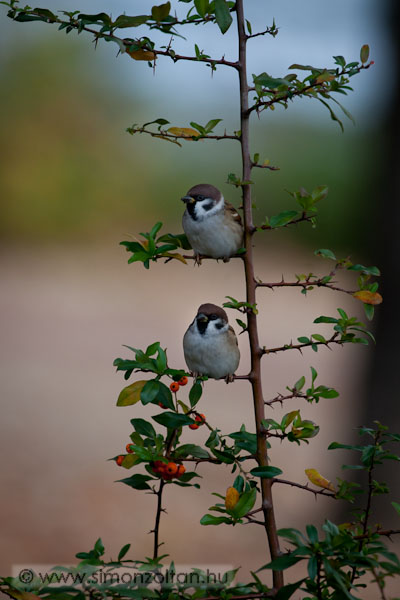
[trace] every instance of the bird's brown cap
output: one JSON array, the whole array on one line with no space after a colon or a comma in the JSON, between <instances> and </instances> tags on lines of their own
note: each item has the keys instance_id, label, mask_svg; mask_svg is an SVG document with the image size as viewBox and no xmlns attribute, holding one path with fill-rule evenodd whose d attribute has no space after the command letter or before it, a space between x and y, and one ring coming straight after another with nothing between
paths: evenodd
<instances>
[{"instance_id":1,"label":"bird's brown cap","mask_svg":"<svg viewBox=\"0 0 400 600\"><path fill-rule=\"evenodd\" d=\"M222 195L220 191L214 186L210 184L199 184L194 186L187 192L186 197L191 197L199 195L205 196L203 197L208 198L219 201Z\"/></svg>"},{"instance_id":2,"label":"bird's brown cap","mask_svg":"<svg viewBox=\"0 0 400 600\"><path fill-rule=\"evenodd\" d=\"M228 322L228 318L227 314L224 309L214 304L210 303L205 303L200 306L198 310L197 315L202 314L208 317L211 315L215 315L220 318L221 318L227 322Z\"/></svg>"}]
</instances>

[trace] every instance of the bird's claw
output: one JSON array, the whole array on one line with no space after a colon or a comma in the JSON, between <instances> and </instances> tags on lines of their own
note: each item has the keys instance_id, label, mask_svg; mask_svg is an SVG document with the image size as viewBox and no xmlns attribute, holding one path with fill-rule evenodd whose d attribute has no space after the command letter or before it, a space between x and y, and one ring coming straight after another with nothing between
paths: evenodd
<instances>
[{"instance_id":1,"label":"bird's claw","mask_svg":"<svg viewBox=\"0 0 400 600\"><path fill-rule=\"evenodd\" d=\"M202 263L202 256L199 254L194 254L194 265L200 266Z\"/></svg>"},{"instance_id":2,"label":"bird's claw","mask_svg":"<svg viewBox=\"0 0 400 600\"><path fill-rule=\"evenodd\" d=\"M234 381L234 374L228 374L225 378L225 380L226 384L231 383Z\"/></svg>"}]
</instances>

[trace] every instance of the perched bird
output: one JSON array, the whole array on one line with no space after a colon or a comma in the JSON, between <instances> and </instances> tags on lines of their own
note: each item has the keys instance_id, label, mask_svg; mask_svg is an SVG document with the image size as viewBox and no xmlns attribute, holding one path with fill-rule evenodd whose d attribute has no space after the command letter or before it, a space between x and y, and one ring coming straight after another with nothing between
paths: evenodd
<instances>
[{"instance_id":1,"label":"perched bird","mask_svg":"<svg viewBox=\"0 0 400 600\"><path fill-rule=\"evenodd\" d=\"M210 303L201 304L194 320L188 328L183 339L183 345L185 360L189 369L194 376L205 375L215 379L225 378L227 383L233 381L233 375L239 365L240 355L236 334L229 324L226 312L220 307Z\"/></svg>"},{"instance_id":2,"label":"perched bird","mask_svg":"<svg viewBox=\"0 0 400 600\"><path fill-rule=\"evenodd\" d=\"M209 256L218 259L222 258L226 262L233 256L242 245L243 239L243 230L241 217L233 206L224 200L222 193L215 187L209 184L200 184L191 188L182 199L186 206L182 221L184 231L194 251L196 263L201 264L201 255Z\"/></svg>"}]
</instances>

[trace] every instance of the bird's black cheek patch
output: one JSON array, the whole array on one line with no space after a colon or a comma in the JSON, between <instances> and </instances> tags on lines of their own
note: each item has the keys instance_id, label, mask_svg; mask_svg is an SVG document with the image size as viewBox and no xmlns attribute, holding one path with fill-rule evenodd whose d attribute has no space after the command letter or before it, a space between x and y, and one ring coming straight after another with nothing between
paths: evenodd
<instances>
[{"instance_id":1,"label":"bird's black cheek patch","mask_svg":"<svg viewBox=\"0 0 400 600\"><path fill-rule=\"evenodd\" d=\"M208 324L208 321L197 321L197 327L200 334L203 335L205 334Z\"/></svg>"},{"instance_id":2,"label":"bird's black cheek patch","mask_svg":"<svg viewBox=\"0 0 400 600\"><path fill-rule=\"evenodd\" d=\"M212 201L208 202L207 204L203 204L202 207L205 211L207 211L211 210L214 206L214 202Z\"/></svg>"},{"instance_id":3,"label":"bird's black cheek patch","mask_svg":"<svg viewBox=\"0 0 400 600\"><path fill-rule=\"evenodd\" d=\"M220 330L221 329L222 329L224 325L222 324L224 323L216 323L215 325L216 329Z\"/></svg>"},{"instance_id":4,"label":"bird's black cheek patch","mask_svg":"<svg viewBox=\"0 0 400 600\"><path fill-rule=\"evenodd\" d=\"M195 210L196 202L192 202L194 203L188 203L187 205L187 209L192 219L196 221L197 219L196 211Z\"/></svg>"}]
</instances>

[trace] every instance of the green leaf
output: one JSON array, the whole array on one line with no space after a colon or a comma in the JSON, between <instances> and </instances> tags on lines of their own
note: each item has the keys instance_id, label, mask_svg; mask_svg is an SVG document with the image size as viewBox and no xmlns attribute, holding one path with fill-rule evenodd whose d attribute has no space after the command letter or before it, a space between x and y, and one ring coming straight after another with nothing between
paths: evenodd
<instances>
[{"instance_id":1,"label":"green leaf","mask_svg":"<svg viewBox=\"0 0 400 600\"><path fill-rule=\"evenodd\" d=\"M123 483L135 489L140 490L144 490L151 489L147 481L153 480L153 478L149 476L141 474L136 474L132 476L118 481Z\"/></svg>"},{"instance_id":2,"label":"green leaf","mask_svg":"<svg viewBox=\"0 0 400 600\"><path fill-rule=\"evenodd\" d=\"M298 563L300 561L305 559L302 557L296 556L292 554L288 554L281 556L260 568L256 571L258 572L265 569L271 569L277 571L282 571Z\"/></svg>"},{"instance_id":3,"label":"green leaf","mask_svg":"<svg viewBox=\"0 0 400 600\"><path fill-rule=\"evenodd\" d=\"M194 444L185 444L175 449L174 454L174 458L186 456L192 456L195 458L209 458L210 454L206 450L199 446Z\"/></svg>"},{"instance_id":4,"label":"green leaf","mask_svg":"<svg viewBox=\"0 0 400 600\"><path fill-rule=\"evenodd\" d=\"M299 392L304 387L305 383L305 377L303 376L295 383L294 388L295 390Z\"/></svg>"},{"instance_id":5,"label":"green leaf","mask_svg":"<svg viewBox=\"0 0 400 600\"><path fill-rule=\"evenodd\" d=\"M120 15L113 23L114 27L119 28L133 27L137 27L147 22L150 16L144 15L131 16L125 15Z\"/></svg>"},{"instance_id":6,"label":"green leaf","mask_svg":"<svg viewBox=\"0 0 400 600\"><path fill-rule=\"evenodd\" d=\"M171 412L165 412L160 414L159 414L152 417L156 422L168 428L178 428L187 425L195 423L193 419L185 415Z\"/></svg>"},{"instance_id":7,"label":"green leaf","mask_svg":"<svg viewBox=\"0 0 400 600\"><path fill-rule=\"evenodd\" d=\"M157 398L159 391L159 381L155 379L147 381L141 392L141 400L144 405L153 402Z\"/></svg>"},{"instance_id":8,"label":"green leaf","mask_svg":"<svg viewBox=\"0 0 400 600\"><path fill-rule=\"evenodd\" d=\"M294 583L285 585L285 586L279 589L275 597L275 600L289 600L294 593L302 585L305 580L306 579L302 579Z\"/></svg>"},{"instance_id":9,"label":"green leaf","mask_svg":"<svg viewBox=\"0 0 400 600\"><path fill-rule=\"evenodd\" d=\"M194 4L198 13L201 17L205 17L207 13L209 6L209 0L194 0Z\"/></svg>"},{"instance_id":10,"label":"green leaf","mask_svg":"<svg viewBox=\"0 0 400 600\"><path fill-rule=\"evenodd\" d=\"M202 386L199 382L195 382L192 386L189 392L189 397L191 408L194 408L200 399L202 395Z\"/></svg>"},{"instance_id":11,"label":"green leaf","mask_svg":"<svg viewBox=\"0 0 400 600\"><path fill-rule=\"evenodd\" d=\"M217 458L223 462L229 464L231 464L235 462L235 458L233 454L230 452L222 451L215 449L211 448L212 451L216 458Z\"/></svg>"},{"instance_id":12,"label":"green leaf","mask_svg":"<svg viewBox=\"0 0 400 600\"><path fill-rule=\"evenodd\" d=\"M155 438L156 436L156 432L152 424L143 419L139 418L135 418L130 421L136 432L147 437Z\"/></svg>"},{"instance_id":13,"label":"green leaf","mask_svg":"<svg viewBox=\"0 0 400 600\"><path fill-rule=\"evenodd\" d=\"M399 516L400 516L400 504L396 502L392 501L394 502L391 502L391 504L396 511Z\"/></svg>"},{"instance_id":14,"label":"green leaf","mask_svg":"<svg viewBox=\"0 0 400 600\"><path fill-rule=\"evenodd\" d=\"M126 555L129 550L131 546L131 544L127 544L123 546L118 555L118 562L122 560L122 558Z\"/></svg>"},{"instance_id":15,"label":"green leaf","mask_svg":"<svg viewBox=\"0 0 400 600\"><path fill-rule=\"evenodd\" d=\"M321 316L319 317L312 322L316 323L337 323L338 320L331 317Z\"/></svg>"},{"instance_id":16,"label":"green leaf","mask_svg":"<svg viewBox=\"0 0 400 600\"><path fill-rule=\"evenodd\" d=\"M291 210L287 210L282 212L277 215L271 217L270 220L270 224L271 228L275 228L282 227L289 223L299 214L298 211Z\"/></svg>"},{"instance_id":17,"label":"green leaf","mask_svg":"<svg viewBox=\"0 0 400 600\"><path fill-rule=\"evenodd\" d=\"M254 476L255 476L263 478L272 478L278 475L282 474L282 470L276 467L270 466L259 466L254 468L249 472Z\"/></svg>"},{"instance_id":18,"label":"green leaf","mask_svg":"<svg viewBox=\"0 0 400 600\"><path fill-rule=\"evenodd\" d=\"M169 1L165 3L158 6L153 6L151 12L153 19L158 22L165 20L168 16L170 12L171 7L171 3Z\"/></svg>"},{"instance_id":19,"label":"green leaf","mask_svg":"<svg viewBox=\"0 0 400 600\"><path fill-rule=\"evenodd\" d=\"M317 249L319 250L315 250L314 254L317 256L320 256L324 258L328 258L332 260L337 260L336 257L332 251L328 249Z\"/></svg>"},{"instance_id":20,"label":"green leaf","mask_svg":"<svg viewBox=\"0 0 400 600\"><path fill-rule=\"evenodd\" d=\"M233 20L229 10L228 4L227 4L226 0L215 0L215 13L216 21L223 35L229 28Z\"/></svg>"},{"instance_id":21,"label":"green leaf","mask_svg":"<svg viewBox=\"0 0 400 600\"><path fill-rule=\"evenodd\" d=\"M218 517L208 514L206 514L201 518L200 523L203 525L218 525L224 523L228 524L232 524L232 519L230 519L226 517Z\"/></svg>"},{"instance_id":22,"label":"green leaf","mask_svg":"<svg viewBox=\"0 0 400 600\"><path fill-rule=\"evenodd\" d=\"M257 493L256 487L248 491L243 493L234 507L230 512L236 518L240 518L247 514L253 507L256 501Z\"/></svg>"}]
</instances>

